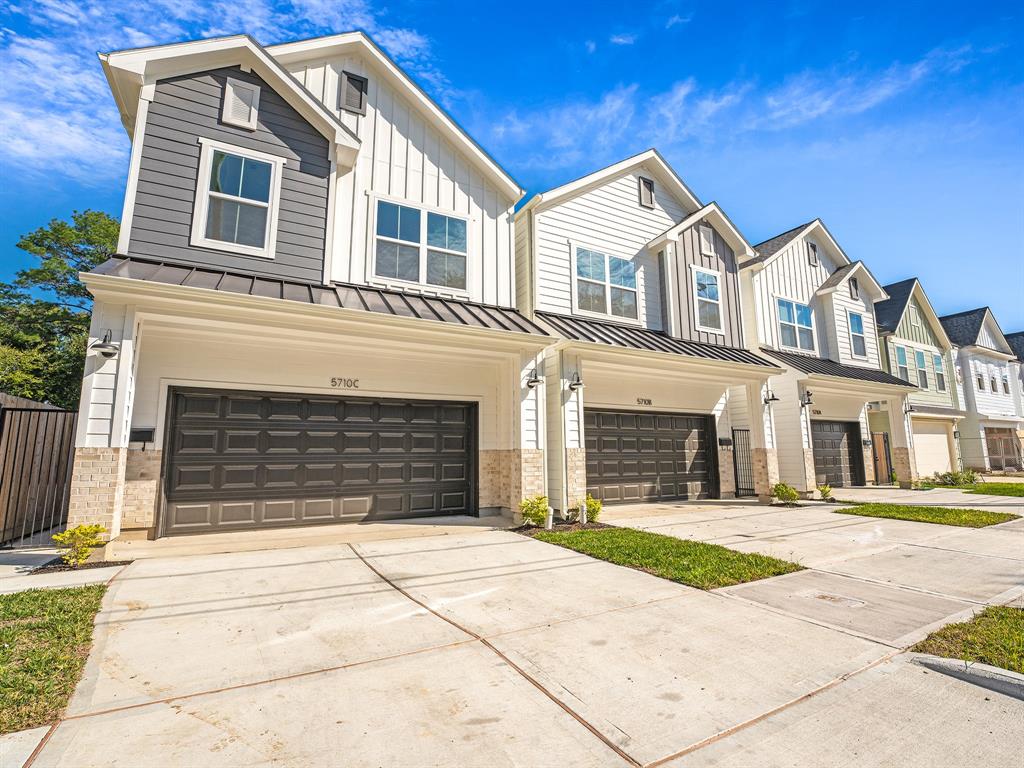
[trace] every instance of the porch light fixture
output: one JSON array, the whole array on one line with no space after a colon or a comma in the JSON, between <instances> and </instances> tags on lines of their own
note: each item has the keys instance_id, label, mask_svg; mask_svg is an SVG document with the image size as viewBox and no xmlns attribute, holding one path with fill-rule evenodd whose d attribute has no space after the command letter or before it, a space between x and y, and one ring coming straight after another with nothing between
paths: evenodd
<instances>
[{"instance_id":1,"label":"porch light fixture","mask_svg":"<svg viewBox=\"0 0 1024 768\"><path fill-rule=\"evenodd\" d=\"M812 392L806 389L800 399L800 403L801 407L807 407L813 404L812 396Z\"/></svg>"},{"instance_id":2,"label":"porch light fixture","mask_svg":"<svg viewBox=\"0 0 1024 768\"><path fill-rule=\"evenodd\" d=\"M768 390L766 394L763 399L763 404L768 405L775 402L779 402L780 400L772 390Z\"/></svg>"},{"instance_id":3,"label":"porch light fixture","mask_svg":"<svg viewBox=\"0 0 1024 768\"><path fill-rule=\"evenodd\" d=\"M111 341L112 332L108 328L104 334L102 340L94 342L90 345L90 349L96 351L103 357L109 359L115 357L119 350L119 346Z\"/></svg>"},{"instance_id":4,"label":"porch light fixture","mask_svg":"<svg viewBox=\"0 0 1024 768\"><path fill-rule=\"evenodd\" d=\"M903 412L905 415L914 412L915 409L911 403L907 402L904 407Z\"/></svg>"},{"instance_id":5,"label":"porch light fixture","mask_svg":"<svg viewBox=\"0 0 1024 768\"><path fill-rule=\"evenodd\" d=\"M542 383L542 378L540 377L536 368L534 368L531 372L525 383L529 389L533 389Z\"/></svg>"},{"instance_id":6,"label":"porch light fixture","mask_svg":"<svg viewBox=\"0 0 1024 768\"><path fill-rule=\"evenodd\" d=\"M960 439L960 431L956 429L953 433L953 437L956 441Z\"/></svg>"},{"instance_id":7,"label":"porch light fixture","mask_svg":"<svg viewBox=\"0 0 1024 768\"><path fill-rule=\"evenodd\" d=\"M584 388L585 385L582 380L578 371L575 371L568 385L569 389L574 392L580 389Z\"/></svg>"}]
</instances>

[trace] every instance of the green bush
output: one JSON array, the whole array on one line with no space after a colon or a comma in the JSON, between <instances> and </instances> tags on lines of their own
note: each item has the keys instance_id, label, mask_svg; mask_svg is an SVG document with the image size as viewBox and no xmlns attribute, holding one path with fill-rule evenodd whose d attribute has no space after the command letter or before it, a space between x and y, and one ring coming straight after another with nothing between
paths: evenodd
<instances>
[{"instance_id":1,"label":"green bush","mask_svg":"<svg viewBox=\"0 0 1024 768\"><path fill-rule=\"evenodd\" d=\"M602 501L593 497L592 495L588 493L585 500L587 515L587 523L597 522L601 514L603 506ZM578 505L572 507L567 511L566 520L569 522L575 522L580 519L580 509Z\"/></svg>"},{"instance_id":2,"label":"green bush","mask_svg":"<svg viewBox=\"0 0 1024 768\"><path fill-rule=\"evenodd\" d=\"M833 494L833 488L826 483L816 486L823 500L828 500L832 498Z\"/></svg>"},{"instance_id":3,"label":"green bush","mask_svg":"<svg viewBox=\"0 0 1024 768\"><path fill-rule=\"evenodd\" d=\"M969 486L978 483L979 479L976 473L970 469L959 471L955 471L943 473L936 473L935 478L935 483L940 485L957 486Z\"/></svg>"},{"instance_id":4,"label":"green bush","mask_svg":"<svg viewBox=\"0 0 1024 768\"><path fill-rule=\"evenodd\" d=\"M100 536L107 532L107 528L97 524L86 525L82 524L53 535L52 539L58 546L61 558L65 564L77 568L86 562L90 555L91 551L103 543Z\"/></svg>"},{"instance_id":5,"label":"green bush","mask_svg":"<svg viewBox=\"0 0 1024 768\"><path fill-rule=\"evenodd\" d=\"M781 502L787 504L795 504L799 499L799 494L795 489L788 485L780 482L774 485L771 491L771 497L776 499Z\"/></svg>"},{"instance_id":6,"label":"green bush","mask_svg":"<svg viewBox=\"0 0 1024 768\"><path fill-rule=\"evenodd\" d=\"M520 502L519 508L525 522L535 526L542 527L545 525L549 503L548 497L544 496L537 496L524 499Z\"/></svg>"}]
</instances>

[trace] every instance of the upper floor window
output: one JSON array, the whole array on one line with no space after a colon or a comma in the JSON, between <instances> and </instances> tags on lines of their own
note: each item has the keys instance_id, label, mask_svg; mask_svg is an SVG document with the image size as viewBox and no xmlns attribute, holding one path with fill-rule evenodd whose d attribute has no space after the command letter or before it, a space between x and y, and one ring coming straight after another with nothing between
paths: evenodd
<instances>
[{"instance_id":1,"label":"upper floor window","mask_svg":"<svg viewBox=\"0 0 1024 768\"><path fill-rule=\"evenodd\" d=\"M1009 378L1004 374L1002 377L1002 386L1004 394L1010 394Z\"/></svg>"},{"instance_id":2,"label":"upper floor window","mask_svg":"<svg viewBox=\"0 0 1024 768\"><path fill-rule=\"evenodd\" d=\"M849 289L851 298L855 300L859 300L860 296L859 291L859 284L857 278L851 278L849 281Z\"/></svg>"},{"instance_id":3,"label":"upper floor window","mask_svg":"<svg viewBox=\"0 0 1024 768\"><path fill-rule=\"evenodd\" d=\"M915 353L915 359L917 370L918 380L919 386L923 389L928 389L929 385L928 372L926 366L926 359L924 351L917 350Z\"/></svg>"},{"instance_id":4,"label":"upper floor window","mask_svg":"<svg viewBox=\"0 0 1024 768\"><path fill-rule=\"evenodd\" d=\"M694 268L694 298L697 328L704 331L721 332L722 328L722 317L720 287L720 273L700 268Z\"/></svg>"},{"instance_id":5,"label":"upper floor window","mask_svg":"<svg viewBox=\"0 0 1024 768\"><path fill-rule=\"evenodd\" d=\"M810 266L818 267L819 263L816 243L807 242L808 252L808 261Z\"/></svg>"},{"instance_id":6,"label":"upper floor window","mask_svg":"<svg viewBox=\"0 0 1024 768\"><path fill-rule=\"evenodd\" d=\"M984 375L979 373L976 377L977 385L979 391L985 391L985 386Z\"/></svg>"},{"instance_id":7,"label":"upper floor window","mask_svg":"<svg viewBox=\"0 0 1024 768\"><path fill-rule=\"evenodd\" d=\"M424 284L463 291L467 288L467 220L381 200L377 204L375 261L374 274L379 277Z\"/></svg>"},{"instance_id":8,"label":"upper floor window","mask_svg":"<svg viewBox=\"0 0 1024 768\"><path fill-rule=\"evenodd\" d=\"M941 355L935 354L933 357L933 365L935 373L937 390L944 393L947 389L946 382L945 370L942 357Z\"/></svg>"},{"instance_id":9,"label":"upper floor window","mask_svg":"<svg viewBox=\"0 0 1024 768\"><path fill-rule=\"evenodd\" d=\"M576 274L577 308L582 311L615 316L634 320L638 318L638 298L637 281L634 264L628 260L584 248L576 248Z\"/></svg>"},{"instance_id":10,"label":"upper floor window","mask_svg":"<svg viewBox=\"0 0 1024 768\"><path fill-rule=\"evenodd\" d=\"M996 393L998 390L997 385L997 381L995 376L990 376L990 386L991 392Z\"/></svg>"},{"instance_id":11,"label":"upper floor window","mask_svg":"<svg viewBox=\"0 0 1024 768\"><path fill-rule=\"evenodd\" d=\"M654 182L652 179L640 176L639 179L639 204L644 207L653 209L655 207L654 186Z\"/></svg>"},{"instance_id":12,"label":"upper floor window","mask_svg":"<svg viewBox=\"0 0 1024 768\"><path fill-rule=\"evenodd\" d=\"M909 368L906 348L899 346L895 347L897 362L897 369L899 378L909 382Z\"/></svg>"},{"instance_id":13,"label":"upper floor window","mask_svg":"<svg viewBox=\"0 0 1024 768\"><path fill-rule=\"evenodd\" d=\"M777 299L778 305L780 332L780 338L783 346L808 351L814 351L815 349L812 311L809 306L784 299Z\"/></svg>"},{"instance_id":14,"label":"upper floor window","mask_svg":"<svg viewBox=\"0 0 1024 768\"><path fill-rule=\"evenodd\" d=\"M852 352L854 356L867 358L866 341L864 330L863 315L851 312L849 315L849 325L851 340Z\"/></svg>"},{"instance_id":15,"label":"upper floor window","mask_svg":"<svg viewBox=\"0 0 1024 768\"><path fill-rule=\"evenodd\" d=\"M285 159L208 140L202 139L195 208L190 243L195 246L224 250L245 255L273 258L281 172Z\"/></svg>"}]
</instances>

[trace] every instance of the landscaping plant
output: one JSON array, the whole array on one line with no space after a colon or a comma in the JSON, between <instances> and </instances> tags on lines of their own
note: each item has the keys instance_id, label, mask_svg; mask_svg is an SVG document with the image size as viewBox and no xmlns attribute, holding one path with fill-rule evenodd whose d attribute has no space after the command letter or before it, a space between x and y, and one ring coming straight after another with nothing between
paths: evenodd
<instances>
[{"instance_id":1,"label":"landscaping plant","mask_svg":"<svg viewBox=\"0 0 1024 768\"><path fill-rule=\"evenodd\" d=\"M799 499L799 494L793 487L781 482L774 485L771 491L771 497L788 506L795 505Z\"/></svg>"},{"instance_id":2,"label":"landscaping plant","mask_svg":"<svg viewBox=\"0 0 1024 768\"><path fill-rule=\"evenodd\" d=\"M68 529L60 533L53 535L52 539L58 546L61 558L65 564L75 568L79 567L87 561L92 551L103 543L100 536L108 531L103 525L94 524L86 525L82 524Z\"/></svg>"},{"instance_id":3,"label":"landscaping plant","mask_svg":"<svg viewBox=\"0 0 1024 768\"><path fill-rule=\"evenodd\" d=\"M585 500L588 523L594 523L598 521L602 510L602 502L588 493ZM566 518L568 522L575 522L580 519L580 507L577 505L568 509Z\"/></svg>"},{"instance_id":4,"label":"landscaping plant","mask_svg":"<svg viewBox=\"0 0 1024 768\"><path fill-rule=\"evenodd\" d=\"M966 486L973 485L979 482L977 474L971 469L941 473L935 473L934 483L939 485L948 486Z\"/></svg>"},{"instance_id":5,"label":"landscaping plant","mask_svg":"<svg viewBox=\"0 0 1024 768\"><path fill-rule=\"evenodd\" d=\"M831 486L826 483L816 487L821 496L822 500L829 501L833 501L833 490Z\"/></svg>"},{"instance_id":6,"label":"landscaping plant","mask_svg":"<svg viewBox=\"0 0 1024 768\"><path fill-rule=\"evenodd\" d=\"M525 522L535 526L542 527L545 525L549 503L548 496L536 496L524 499L520 502L519 509Z\"/></svg>"}]
</instances>

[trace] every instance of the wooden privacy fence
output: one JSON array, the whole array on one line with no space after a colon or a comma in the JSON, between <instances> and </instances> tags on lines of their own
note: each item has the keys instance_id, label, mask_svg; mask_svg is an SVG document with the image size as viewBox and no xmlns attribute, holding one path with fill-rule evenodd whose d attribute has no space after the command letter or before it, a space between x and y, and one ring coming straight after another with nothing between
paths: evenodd
<instances>
[{"instance_id":1,"label":"wooden privacy fence","mask_svg":"<svg viewBox=\"0 0 1024 768\"><path fill-rule=\"evenodd\" d=\"M34 534L66 524L73 462L77 412L64 410L45 404L0 393L0 546L15 546L29 542Z\"/></svg>"}]
</instances>

